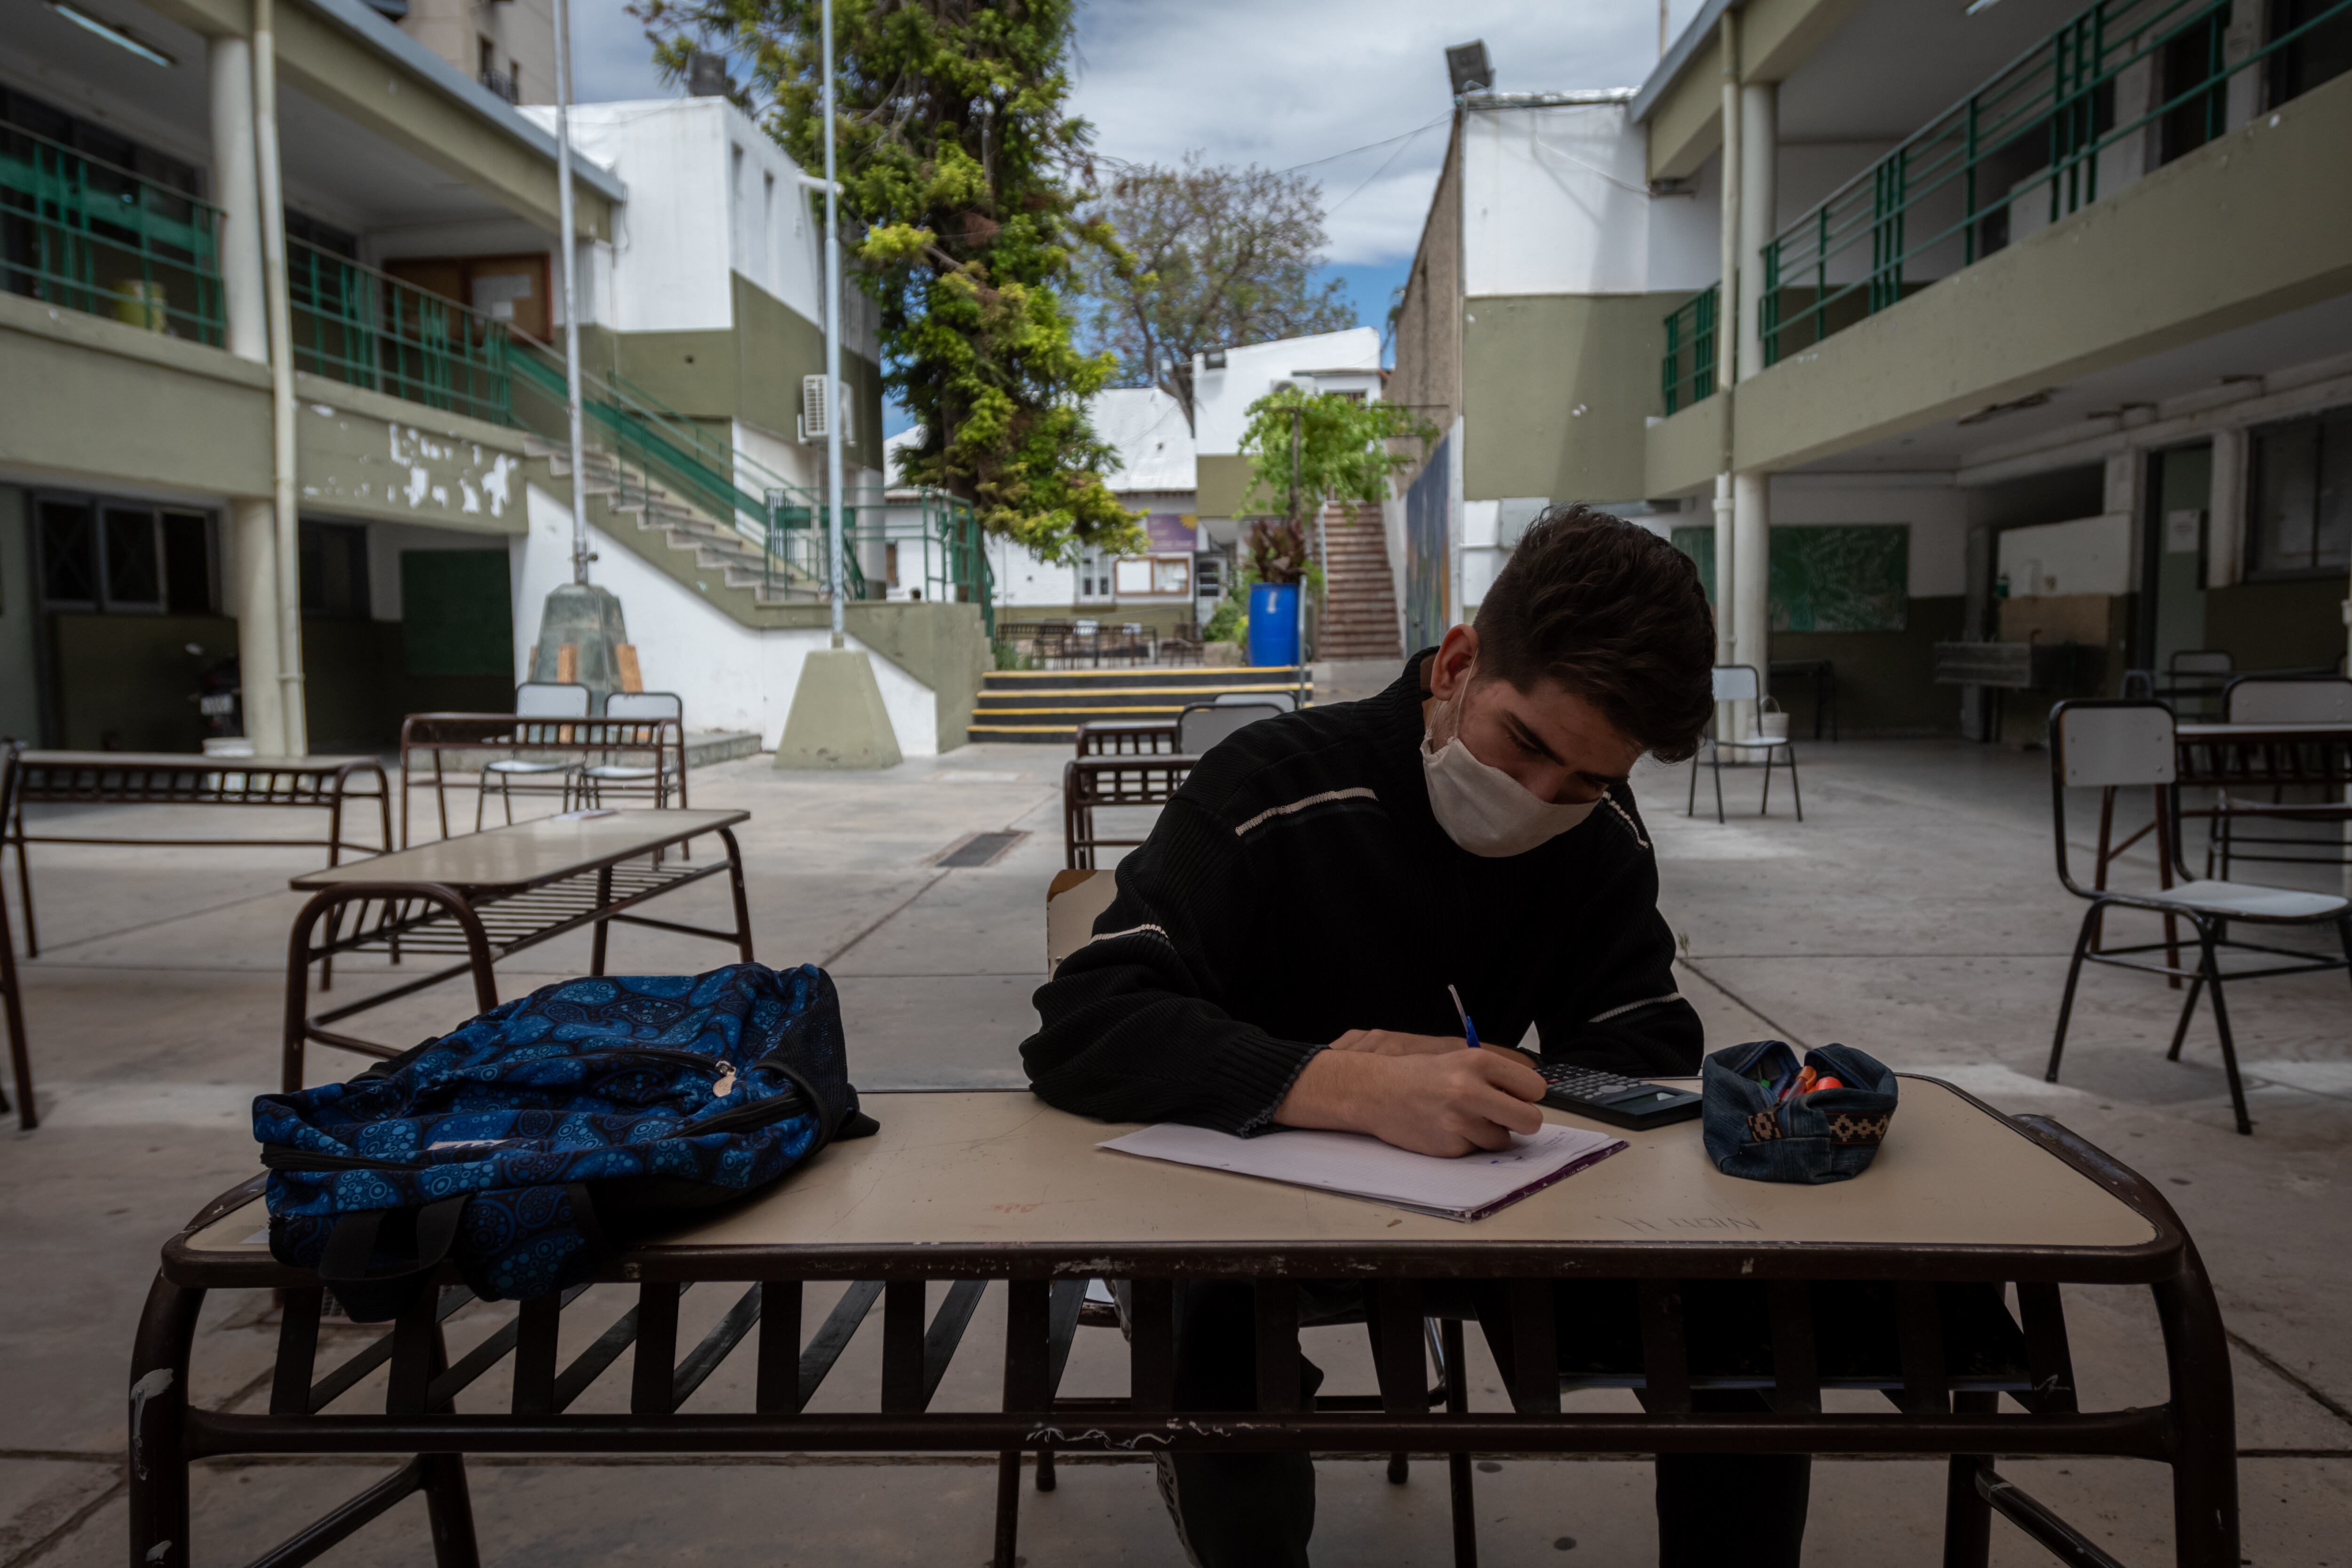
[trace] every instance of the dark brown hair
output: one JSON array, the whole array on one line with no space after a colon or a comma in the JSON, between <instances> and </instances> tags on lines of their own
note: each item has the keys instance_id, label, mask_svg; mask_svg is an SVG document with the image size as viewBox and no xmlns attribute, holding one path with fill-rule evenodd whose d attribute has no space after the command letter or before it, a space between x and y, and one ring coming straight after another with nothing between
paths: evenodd
<instances>
[{"instance_id":1,"label":"dark brown hair","mask_svg":"<svg viewBox=\"0 0 2352 1568\"><path fill-rule=\"evenodd\" d=\"M1632 522L1578 505L1549 508L1528 527L1477 609L1478 675L1507 680L1524 693L1547 678L1594 704L1617 730L1664 762L1690 757L1711 714L1715 634L1711 612L1693 562L1665 540Z\"/></svg>"}]
</instances>

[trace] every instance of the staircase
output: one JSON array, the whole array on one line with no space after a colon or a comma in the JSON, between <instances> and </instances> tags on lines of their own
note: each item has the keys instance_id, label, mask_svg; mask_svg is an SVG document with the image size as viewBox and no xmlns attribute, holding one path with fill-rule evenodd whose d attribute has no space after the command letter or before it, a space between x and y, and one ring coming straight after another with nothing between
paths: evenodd
<instances>
[{"instance_id":1,"label":"staircase","mask_svg":"<svg viewBox=\"0 0 2352 1568\"><path fill-rule=\"evenodd\" d=\"M1397 660L1402 657L1397 625L1397 606L1381 508L1378 504L1334 505L1326 506L1322 520L1327 589L1321 622L1313 651L1318 660Z\"/></svg>"},{"instance_id":2,"label":"staircase","mask_svg":"<svg viewBox=\"0 0 2352 1568\"><path fill-rule=\"evenodd\" d=\"M586 494L602 497L615 522L633 519L641 538L635 542L647 553L664 550L689 554L697 570L719 573L728 587L749 590L758 604L803 603L823 594L824 585L793 570L784 560L770 560L759 544L736 529L678 500L663 487L623 469L610 452L592 443L583 448ZM527 432L526 456L548 461L551 477L570 478L569 448Z\"/></svg>"},{"instance_id":3,"label":"staircase","mask_svg":"<svg viewBox=\"0 0 2352 1568\"><path fill-rule=\"evenodd\" d=\"M1296 666L1012 671L985 673L969 731L969 740L1070 745L1079 723L1093 721L1173 721L1186 705L1213 702L1222 693L1300 693L1311 703L1312 680Z\"/></svg>"}]
</instances>

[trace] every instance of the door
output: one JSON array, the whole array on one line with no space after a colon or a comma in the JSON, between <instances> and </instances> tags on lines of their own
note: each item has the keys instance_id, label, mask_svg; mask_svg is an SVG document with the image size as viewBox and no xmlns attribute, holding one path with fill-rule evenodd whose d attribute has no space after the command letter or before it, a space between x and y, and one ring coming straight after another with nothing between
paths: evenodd
<instances>
[{"instance_id":1,"label":"door","mask_svg":"<svg viewBox=\"0 0 2352 1568\"><path fill-rule=\"evenodd\" d=\"M2205 647L2204 550L2210 494L2210 445L2201 444L2164 449L2152 455L2142 557L2140 664L2160 674L2169 669L2175 653Z\"/></svg>"}]
</instances>

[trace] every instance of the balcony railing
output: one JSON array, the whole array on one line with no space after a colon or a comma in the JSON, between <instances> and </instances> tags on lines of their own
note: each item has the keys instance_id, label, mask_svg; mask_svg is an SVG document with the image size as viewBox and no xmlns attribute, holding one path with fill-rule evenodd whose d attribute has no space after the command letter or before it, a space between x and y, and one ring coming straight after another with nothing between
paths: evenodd
<instances>
[{"instance_id":1,"label":"balcony railing","mask_svg":"<svg viewBox=\"0 0 2352 1568\"><path fill-rule=\"evenodd\" d=\"M2352 26L2352 0L2305 5L2302 18L2238 60L2226 59L2223 37L2232 0L2100 0L1790 225L1764 247L1760 335L1766 364L1796 353L2100 198L2101 192L2214 138L2225 128L2231 79L2263 68L2275 101L2312 87L2294 57L2305 40L2340 46ZM2147 156L2134 159L2131 140L2138 139Z\"/></svg>"},{"instance_id":2,"label":"balcony railing","mask_svg":"<svg viewBox=\"0 0 2352 1568\"><path fill-rule=\"evenodd\" d=\"M492 68L485 67L478 73L478 79L481 85L509 104L520 104L519 81L515 76L500 72Z\"/></svg>"},{"instance_id":3,"label":"balcony railing","mask_svg":"<svg viewBox=\"0 0 2352 1568\"><path fill-rule=\"evenodd\" d=\"M287 251L294 359L297 369L409 401L503 425L512 425L511 340L505 326L446 299L308 243L289 238Z\"/></svg>"},{"instance_id":4,"label":"balcony railing","mask_svg":"<svg viewBox=\"0 0 2352 1568\"><path fill-rule=\"evenodd\" d=\"M1665 318L1665 349L1661 370L1664 410L1669 416L1708 396L1717 389L1718 341L1717 323L1719 289L1712 286L1682 304Z\"/></svg>"},{"instance_id":5,"label":"balcony railing","mask_svg":"<svg viewBox=\"0 0 2352 1568\"><path fill-rule=\"evenodd\" d=\"M165 185L13 126L0 126L0 288L71 310L115 319L153 331L216 346L224 341L224 306L218 263L218 210L184 191Z\"/></svg>"}]
</instances>

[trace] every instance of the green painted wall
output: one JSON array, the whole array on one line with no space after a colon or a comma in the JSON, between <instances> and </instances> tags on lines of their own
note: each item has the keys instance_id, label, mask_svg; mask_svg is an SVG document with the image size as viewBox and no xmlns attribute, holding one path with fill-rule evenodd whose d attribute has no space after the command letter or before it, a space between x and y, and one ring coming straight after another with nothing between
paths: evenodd
<instances>
[{"instance_id":1,"label":"green painted wall","mask_svg":"<svg viewBox=\"0 0 2352 1568\"><path fill-rule=\"evenodd\" d=\"M824 373L823 329L738 274L732 277L734 328L727 331L603 333L602 351L628 380L676 411L701 422L745 421L788 439L795 437L801 408L802 377ZM844 373L855 396L854 439L845 446L846 459L855 465L878 468L882 459L881 376L875 361L844 351ZM598 358L583 345L583 363Z\"/></svg>"},{"instance_id":2,"label":"green painted wall","mask_svg":"<svg viewBox=\"0 0 2352 1568\"><path fill-rule=\"evenodd\" d=\"M16 738L37 743L40 738L31 556L25 491L0 486L0 738Z\"/></svg>"},{"instance_id":3,"label":"green painted wall","mask_svg":"<svg viewBox=\"0 0 2352 1568\"><path fill-rule=\"evenodd\" d=\"M2250 584L2205 591L2204 647L2230 650L2240 670L2338 666L2347 655L2347 634L2339 608L2347 593L2347 581L2343 575L2297 581Z\"/></svg>"},{"instance_id":4,"label":"green painted wall","mask_svg":"<svg viewBox=\"0 0 2352 1568\"><path fill-rule=\"evenodd\" d=\"M225 616L152 616L52 613L49 617L58 739L64 748L192 752L200 749L203 728L194 699L199 671L237 646L236 623ZM191 643L205 649L202 657L187 653Z\"/></svg>"},{"instance_id":5,"label":"green painted wall","mask_svg":"<svg viewBox=\"0 0 2352 1568\"><path fill-rule=\"evenodd\" d=\"M1646 295L1477 297L1466 301L1464 346L1465 496L1474 500L1544 496L1556 501L1633 500L1649 494L1644 446L1645 418L1663 410L1658 367L1664 350L1664 318L1686 296L1662 293Z\"/></svg>"},{"instance_id":6,"label":"green painted wall","mask_svg":"<svg viewBox=\"0 0 2352 1568\"><path fill-rule=\"evenodd\" d=\"M1958 595L1908 599L1905 629L1888 632L1774 632L1770 643L1774 659L1832 659L1835 665L1839 728L1845 736L1957 734L1958 728L1958 689L1932 682L1933 644L1958 639L1965 601ZM1784 677L1772 683L1772 694L1792 715L1791 734L1801 740L1813 733L1813 688L1810 678Z\"/></svg>"}]
</instances>

